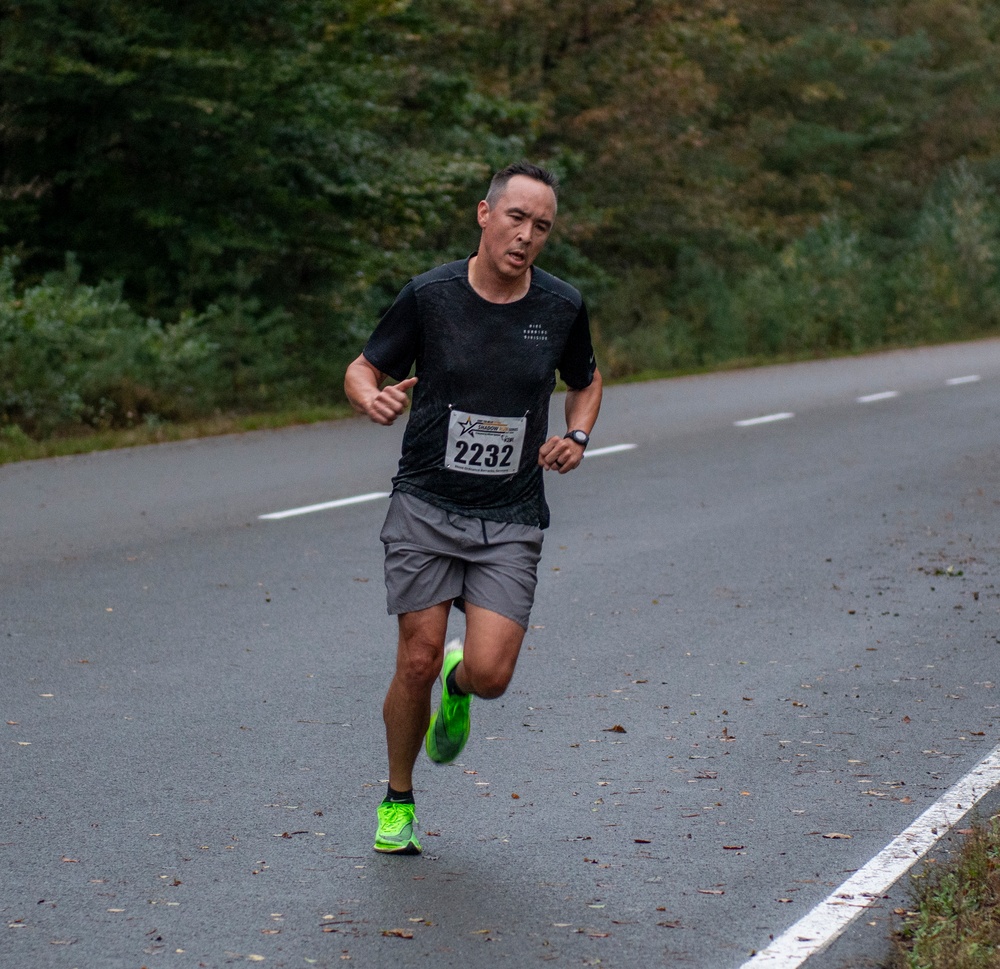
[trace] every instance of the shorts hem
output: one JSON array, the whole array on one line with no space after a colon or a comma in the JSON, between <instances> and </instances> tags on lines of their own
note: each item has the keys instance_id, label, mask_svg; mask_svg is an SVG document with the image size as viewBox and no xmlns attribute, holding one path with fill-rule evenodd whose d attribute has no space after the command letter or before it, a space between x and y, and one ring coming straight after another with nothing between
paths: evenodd
<instances>
[{"instance_id":1,"label":"shorts hem","mask_svg":"<svg viewBox=\"0 0 1000 969\"><path fill-rule=\"evenodd\" d=\"M428 603L413 606L406 604L387 605L387 614L396 616L423 611L444 603L453 601L456 596L446 597L443 599L437 599Z\"/></svg>"},{"instance_id":2,"label":"shorts hem","mask_svg":"<svg viewBox=\"0 0 1000 969\"><path fill-rule=\"evenodd\" d=\"M505 610L481 604L470 599L463 593L459 593L455 596L413 607L407 605L387 606L387 613L391 616L396 616L423 611L446 602L453 602L460 594L467 603L504 617L515 623L527 632L530 622L530 615L524 619L520 616L512 614L513 610Z\"/></svg>"},{"instance_id":3,"label":"shorts hem","mask_svg":"<svg viewBox=\"0 0 1000 969\"><path fill-rule=\"evenodd\" d=\"M463 597L466 603L504 617L514 622L526 631L530 622L530 615L523 620L520 616L512 615L513 610L505 610L496 608L495 605L485 605L476 601L463 592Z\"/></svg>"}]
</instances>

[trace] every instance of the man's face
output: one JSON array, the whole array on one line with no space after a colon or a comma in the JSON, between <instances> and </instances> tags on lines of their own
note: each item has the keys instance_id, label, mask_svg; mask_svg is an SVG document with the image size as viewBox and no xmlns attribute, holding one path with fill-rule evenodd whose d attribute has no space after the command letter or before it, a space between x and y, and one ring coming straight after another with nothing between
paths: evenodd
<instances>
[{"instance_id":1,"label":"man's face","mask_svg":"<svg viewBox=\"0 0 1000 969\"><path fill-rule=\"evenodd\" d=\"M556 198L551 188L538 180L522 175L515 175L508 182L504 193L492 210L486 201L480 201L477 215L482 231L479 254L501 276L511 279L517 278L527 272L547 240L554 222L556 211Z\"/></svg>"}]
</instances>

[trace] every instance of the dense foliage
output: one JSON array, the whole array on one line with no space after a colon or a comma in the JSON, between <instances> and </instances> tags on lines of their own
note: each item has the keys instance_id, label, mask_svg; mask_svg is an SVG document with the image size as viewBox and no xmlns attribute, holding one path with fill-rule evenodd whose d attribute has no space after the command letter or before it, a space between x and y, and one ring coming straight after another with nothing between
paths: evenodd
<instances>
[{"instance_id":1,"label":"dense foliage","mask_svg":"<svg viewBox=\"0 0 1000 969\"><path fill-rule=\"evenodd\" d=\"M123 0L0 0L0 246L7 255L0 287L0 422L39 435L79 423L113 425L227 408L263 408L337 398L343 366L406 277L475 245L473 209L492 170L520 156L543 160L564 176L560 224L543 264L586 289L606 371L619 375L976 335L1000 327L1000 74L1000 11L985 0L836 0L832 2L615 0L596 5L577 0L294 0L278 5L251 0L134 3Z\"/></svg>"}]
</instances>

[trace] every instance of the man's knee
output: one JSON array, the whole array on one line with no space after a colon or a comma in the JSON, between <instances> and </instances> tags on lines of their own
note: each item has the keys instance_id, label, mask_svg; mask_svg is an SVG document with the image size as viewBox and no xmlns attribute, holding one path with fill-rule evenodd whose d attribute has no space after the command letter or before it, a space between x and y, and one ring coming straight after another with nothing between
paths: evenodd
<instances>
[{"instance_id":1,"label":"man's knee","mask_svg":"<svg viewBox=\"0 0 1000 969\"><path fill-rule=\"evenodd\" d=\"M465 665L465 672L474 694L482 699L497 699L505 693L513 676L514 666L505 662L494 663L485 667L480 667L474 664L470 664L466 658Z\"/></svg>"},{"instance_id":2,"label":"man's knee","mask_svg":"<svg viewBox=\"0 0 1000 969\"><path fill-rule=\"evenodd\" d=\"M439 622L429 621L430 616L421 617L419 622L415 616L403 616L400 621L399 642L396 668L397 676L407 683L416 686L426 686L432 684L440 672L443 656L445 630Z\"/></svg>"}]
</instances>

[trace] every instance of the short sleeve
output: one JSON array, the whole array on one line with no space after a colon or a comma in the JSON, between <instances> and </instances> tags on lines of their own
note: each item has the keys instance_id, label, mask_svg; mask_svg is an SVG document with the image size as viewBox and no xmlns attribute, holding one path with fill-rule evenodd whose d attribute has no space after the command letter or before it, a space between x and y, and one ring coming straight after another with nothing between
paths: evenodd
<instances>
[{"instance_id":1,"label":"short sleeve","mask_svg":"<svg viewBox=\"0 0 1000 969\"><path fill-rule=\"evenodd\" d=\"M404 287L393 304L382 317L364 348L363 355L374 367L396 380L403 380L408 376L418 354L421 339L417 299L412 282Z\"/></svg>"},{"instance_id":2,"label":"short sleeve","mask_svg":"<svg viewBox=\"0 0 1000 969\"><path fill-rule=\"evenodd\" d=\"M585 304L581 302L579 310L572 326L558 366L560 375L569 388L579 390L584 389L592 383L596 367L596 363L590 331L589 318Z\"/></svg>"}]
</instances>

